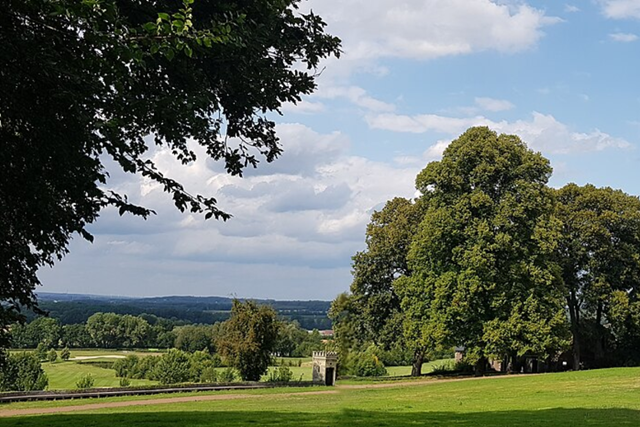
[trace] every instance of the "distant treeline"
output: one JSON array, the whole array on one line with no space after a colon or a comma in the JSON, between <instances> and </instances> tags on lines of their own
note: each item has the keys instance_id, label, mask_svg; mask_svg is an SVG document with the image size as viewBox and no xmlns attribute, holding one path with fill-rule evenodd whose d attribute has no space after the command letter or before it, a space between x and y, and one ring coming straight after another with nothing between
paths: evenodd
<instances>
[{"instance_id":1,"label":"distant treeline","mask_svg":"<svg viewBox=\"0 0 640 427\"><path fill-rule=\"evenodd\" d=\"M50 317L58 320L61 325L66 325L86 323L93 314L101 312L105 313L109 312L124 315L138 316L143 315L151 315L180 324L211 324L224 321L229 318L232 303L232 299L221 297L187 297L127 298L116 298L76 295L54 294L41 293L39 297L41 308L49 313ZM274 308L281 318L292 321L297 321L301 328L309 330L317 329L321 330L332 329L332 324L327 315L331 303L327 301L286 301L262 300L258 303L269 305ZM32 313L27 313L28 321L35 319L36 315Z\"/></svg>"},{"instance_id":2,"label":"distant treeline","mask_svg":"<svg viewBox=\"0 0 640 427\"><path fill-rule=\"evenodd\" d=\"M217 353L216 343L221 336L222 324L187 324L170 320L147 314L137 316L98 312L93 314L85 323L61 325L57 319L49 317L38 317L26 324L15 324L10 327L12 348L21 349L37 348L46 358L46 351L53 348L94 348L117 349L152 348L166 349L173 348L190 353L204 350L211 354ZM290 357L309 357L313 351L324 349L322 337L318 331L309 332L301 328L296 321L279 320L277 337L273 347L275 355Z\"/></svg>"}]
</instances>

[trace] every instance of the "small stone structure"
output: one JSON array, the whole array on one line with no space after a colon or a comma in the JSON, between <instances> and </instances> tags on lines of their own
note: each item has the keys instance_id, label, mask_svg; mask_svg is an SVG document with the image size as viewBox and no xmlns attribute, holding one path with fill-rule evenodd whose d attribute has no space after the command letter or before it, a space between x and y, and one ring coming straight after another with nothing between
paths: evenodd
<instances>
[{"instance_id":1,"label":"small stone structure","mask_svg":"<svg viewBox=\"0 0 640 427\"><path fill-rule=\"evenodd\" d=\"M456 347L455 348L455 362L458 363L463 361L466 349L466 347L464 346L458 346Z\"/></svg>"},{"instance_id":2,"label":"small stone structure","mask_svg":"<svg viewBox=\"0 0 640 427\"><path fill-rule=\"evenodd\" d=\"M337 376L337 370L338 354L335 352L313 351L313 370L312 379L314 383L330 386L334 386Z\"/></svg>"}]
</instances>

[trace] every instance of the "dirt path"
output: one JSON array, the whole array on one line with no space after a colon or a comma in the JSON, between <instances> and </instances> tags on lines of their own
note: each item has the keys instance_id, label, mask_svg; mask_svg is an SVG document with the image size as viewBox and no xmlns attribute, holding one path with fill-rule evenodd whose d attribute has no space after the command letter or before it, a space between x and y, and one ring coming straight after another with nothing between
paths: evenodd
<instances>
[{"instance_id":1,"label":"dirt path","mask_svg":"<svg viewBox=\"0 0 640 427\"><path fill-rule=\"evenodd\" d=\"M303 392L261 395L246 394L202 395L144 400L116 402L108 402L80 405L45 408L33 408L8 410L0 411L0 417L8 417L30 415L54 414L81 411L85 411L136 406L161 405L190 402L203 401L232 400L237 399L257 399L272 396L285 397L336 394L338 390L326 390L322 391Z\"/></svg>"}]
</instances>

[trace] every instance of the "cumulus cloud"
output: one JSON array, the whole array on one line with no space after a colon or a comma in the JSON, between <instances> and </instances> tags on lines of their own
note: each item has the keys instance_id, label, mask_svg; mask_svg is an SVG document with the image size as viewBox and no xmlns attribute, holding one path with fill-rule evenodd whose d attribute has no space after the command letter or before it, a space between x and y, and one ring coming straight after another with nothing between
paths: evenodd
<instances>
[{"instance_id":1,"label":"cumulus cloud","mask_svg":"<svg viewBox=\"0 0 640 427\"><path fill-rule=\"evenodd\" d=\"M372 128L401 132L421 133L428 132L446 133L455 136L472 126L487 126L494 130L503 133L517 134L533 148L548 153L562 154L580 152L599 151L609 148L627 148L632 145L623 139L612 136L597 129L587 132L575 132L552 116L534 112L530 120L520 120L512 122L502 121L496 122L482 116L463 118L449 117L430 114L412 116L388 114L367 117L367 121Z\"/></svg>"},{"instance_id":2,"label":"cumulus cloud","mask_svg":"<svg viewBox=\"0 0 640 427\"><path fill-rule=\"evenodd\" d=\"M564 10L565 12L570 13L575 13L580 12L580 10L577 6L570 4L566 4Z\"/></svg>"},{"instance_id":3,"label":"cumulus cloud","mask_svg":"<svg viewBox=\"0 0 640 427\"><path fill-rule=\"evenodd\" d=\"M397 196L412 197L414 177L425 164L400 165L372 160L347 154L349 139L340 133L320 133L300 124L279 124L276 129L285 151L282 158L272 165L263 165L254 173L239 177L232 177L216 168L197 147L193 147L199 159L186 166L179 164L165 149L158 149L151 155L161 171L183 183L189 192L215 196L221 209L234 215L228 222L204 221L201 215L181 214L174 209L170 198L161 188L137 176L119 180L118 185L132 194L132 201L155 209L159 213L146 221L119 218L114 210L106 210L93 231L96 236L95 243L70 258L69 264L81 270L87 267L86 259L94 259L128 273L128 282L139 281L135 292L160 295L171 281L177 286L172 293L226 295L222 290L234 287L241 296L255 296L256 283L269 283L269 294L256 295L286 298L285 288L306 298L331 298L348 287L351 255L364 247L364 233L372 211L387 200ZM267 276L277 268L281 274L299 272L303 284L288 276L288 284L272 285L279 275ZM310 289L304 274L327 279L341 278L337 283L313 283L321 288ZM246 284L247 279L238 279L239 283L225 283L237 279L238 271L253 271L254 286ZM212 287L206 290L202 275L211 275ZM152 278L158 282L151 292L144 290ZM215 273L215 267L223 264L228 272ZM131 290L117 291L112 286L108 292L132 294ZM70 279L76 276L63 267L57 272L66 271ZM101 266L91 265L92 277ZM172 265L171 270L159 275L168 265ZM260 276L258 266L265 266ZM73 288L58 288L68 292ZM188 272L191 267L199 273Z\"/></svg>"},{"instance_id":4,"label":"cumulus cloud","mask_svg":"<svg viewBox=\"0 0 640 427\"><path fill-rule=\"evenodd\" d=\"M616 32L618 33L613 33L609 34L609 36L613 41L626 43L633 42L637 40L638 40L638 36L636 34L630 33L626 33Z\"/></svg>"},{"instance_id":5,"label":"cumulus cloud","mask_svg":"<svg viewBox=\"0 0 640 427\"><path fill-rule=\"evenodd\" d=\"M636 0L600 0L603 14L607 17L613 19L640 19L640 1Z\"/></svg>"},{"instance_id":6,"label":"cumulus cloud","mask_svg":"<svg viewBox=\"0 0 640 427\"><path fill-rule=\"evenodd\" d=\"M333 0L315 0L308 5L327 20L329 31L340 35L344 42L345 57L358 60L390 57L420 59L429 59L452 55L466 54L479 51L492 50L503 52L517 52L533 47L543 35L542 29L546 26L559 22L559 18L547 16L544 11L530 6L522 2L501 2L486 0L399 0L392 3L384 0L351 1Z\"/></svg>"},{"instance_id":7,"label":"cumulus cloud","mask_svg":"<svg viewBox=\"0 0 640 427\"><path fill-rule=\"evenodd\" d=\"M389 112L395 110L395 106L375 98L370 95L362 88L357 86L326 85L319 88L314 97L329 99L343 98L351 102L351 103L368 111L377 112Z\"/></svg>"}]
</instances>

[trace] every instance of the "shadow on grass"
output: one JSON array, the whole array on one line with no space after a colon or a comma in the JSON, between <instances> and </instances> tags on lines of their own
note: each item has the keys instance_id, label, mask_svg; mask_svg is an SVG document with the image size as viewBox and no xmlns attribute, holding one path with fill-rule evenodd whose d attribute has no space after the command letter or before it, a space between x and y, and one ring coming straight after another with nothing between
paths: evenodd
<instances>
[{"instance_id":1,"label":"shadow on grass","mask_svg":"<svg viewBox=\"0 0 640 427\"><path fill-rule=\"evenodd\" d=\"M384 426L456 426L461 427L504 426L514 427L535 426L640 426L640 411L627 409L564 409L560 408L532 411L516 411L469 413L449 412L408 412L412 408L398 408L397 412L383 412L352 410L340 410L333 413L259 412L216 411L190 412L154 412L99 414L78 414L48 415L0 419L0 425L10 425L16 427L34 426L39 427L90 427L141 426L167 427L244 426L345 426L352 427L363 426L367 427Z\"/></svg>"}]
</instances>

